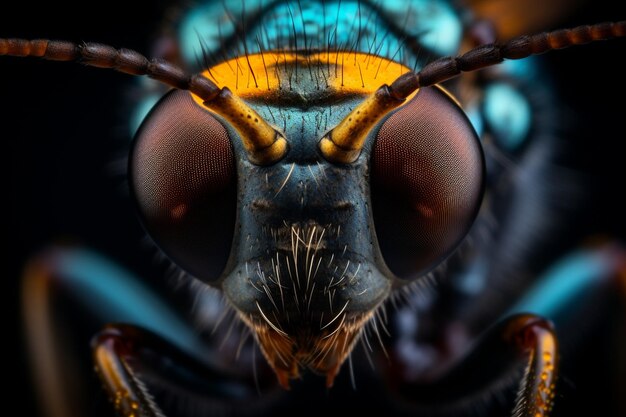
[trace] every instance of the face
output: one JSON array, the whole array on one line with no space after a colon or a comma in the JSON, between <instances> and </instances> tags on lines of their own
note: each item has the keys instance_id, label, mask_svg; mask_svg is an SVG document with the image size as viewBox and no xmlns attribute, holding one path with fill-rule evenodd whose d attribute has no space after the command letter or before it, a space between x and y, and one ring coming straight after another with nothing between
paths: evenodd
<instances>
[{"instance_id":1,"label":"face","mask_svg":"<svg viewBox=\"0 0 626 417\"><path fill-rule=\"evenodd\" d=\"M12 179L17 197L10 203L17 214L16 233L22 261L35 250L61 236L97 247L149 277L153 286L165 286L156 277L163 275L140 244L144 234L134 213L163 252L184 270L209 286L221 289L241 319L255 332L263 353L285 385L301 371L295 363L326 375L329 384L367 321L377 313L389 296L434 268L454 252L471 225L483 195L482 183L496 181L484 176L479 139L458 105L439 89L425 89L374 127L367 138L365 147L355 164L332 164L321 155L317 145L322 136L347 115L347 109L364 100L364 90L343 98L335 92L320 99L320 109L304 109L294 106L281 114L275 104L289 95L247 98L256 111L286 135L290 151L279 161L262 167L249 161L241 144L241 134L219 115L201 106L188 93L174 92L163 98L143 123L130 152L130 198L119 192L120 180L112 185L109 172L117 168L113 161L123 146L111 140L131 110L120 97L131 95L136 86L122 76L60 64L46 64L44 70L30 62L2 62L8 74L1 88L12 93L6 119L19 126L12 142ZM617 55L610 45L595 45L584 51L565 51L562 56L545 58L557 77L560 100L572 112L585 115L580 133L566 147L572 155L565 157L567 168L585 176L590 172L599 178L593 191L582 187L583 220L568 223L570 231L602 230L613 236L623 234L622 206L613 197L621 176L621 156L614 147L623 106L596 106L605 101L594 79L616 79L611 90L621 91L619 64L611 65ZM147 45L128 45L128 36L110 33L110 28L70 19L64 24L42 24L35 35L21 32L30 22L8 22L16 25L15 35L95 40L147 50ZM121 30L136 35L136 22L162 13L147 5L139 16L125 15ZM496 169L513 172L525 149L502 146L499 150L510 163ZM316 91L314 75L294 95L305 95ZM179 162L185 168L168 170L158 164L157 158ZM523 227L506 229L511 241L523 238ZM423 102L442 110L435 116L420 111ZM431 160L415 142L440 152ZM442 196L451 194L462 196L452 207ZM301 118L315 120L322 113L324 120L302 127ZM186 149L206 150L185 160ZM528 199L522 193L515 201L516 208ZM417 163L426 178L413 174ZM85 97L86 88L95 100L93 105ZM588 62L591 69L580 69L580 61ZM176 139L165 128L174 125ZM12 80L26 79L24 87ZM601 70L592 64L602 61ZM462 163L450 163L447 156ZM437 212L453 216L432 216ZM430 131L446 135L426 135Z\"/></svg>"},{"instance_id":2,"label":"face","mask_svg":"<svg viewBox=\"0 0 626 417\"><path fill-rule=\"evenodd\" d=\"M131 187L144 225L161 249L188 273L222 290L243 321L254 331L264 354L284 386L305 367L326 375L329 386L369 320L393 289L413 282L433 269L454 250L471 226L482 197L484 161L476 133L454 98L439 87L424 88L369 132L364 149L353 163L329 162L319 148L320 140L331 128L350 116L350 111L375 91L379 83L390 83L409 68L365 54L357 56L358 62L372 60L369 71L359 71L350 54L277 55L266 53L247 57L249 68L235 72L237 60L218 65L205 73L221 87L230 88L251 104L261 117L278 125L289 146L281 159L267 163L251 162L243 144L242 132L187 91L169 93L148 115L138 133L130 160ZM255 74L267 74L265 89L238 87L238 78L248 79ZM378 65L394 66L375 79ZM293 88L283 89L291 80Z\"/></svg>"}]
</instances>

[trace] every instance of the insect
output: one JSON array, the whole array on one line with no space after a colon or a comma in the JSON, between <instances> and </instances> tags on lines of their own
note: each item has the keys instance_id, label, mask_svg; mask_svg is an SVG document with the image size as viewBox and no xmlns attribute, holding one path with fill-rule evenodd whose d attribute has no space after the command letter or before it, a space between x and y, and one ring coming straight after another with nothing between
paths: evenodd
<instances>
[{"instance_id":1,"label":"insect","mask_svg":"<svg viewBox=\"0 0 626 417\"><path fill-rule=\"evenodd\" d=\"M291 241L301 245L305 252L304 256L308 259L310 259L309 266L317 267L312 258L309 258L305 251L310 250L314 251L318 248L313 248L311 242L315 242L315 247L319 244L324 242L323 238L319 236L321 236L321 230L326 230L325 226L320 224L318 230L316 225L314 225L305 230L305 228L295 228L292 224L290 228L289 226L289 231L288 236L291 237ZM224 390L228 395L232 395L231 399L242 398L247 398L244 390L244 394L241 393L242 387L250 387L245 383L246 378L238 377L240 378L234 377L230 378L222 375L218 375L216 380L221 381L220 385L219 390ZM289 397L286 399L284 398L286 394L280 393L276 394L273 388L270 383L266 383L270 386L263 386L259 389L263 390L264 398L270 397L269 404L255 404L259 407L264 406L271 408L272 406L279 407L284 407L287 405L280 405L281 401L283 401L287 404L289 404ZM333 376L335 375L328 375L333 373L328 369L322 367L319 363L313 362L313 368L326 374L328 383L332 382ZM278 372L279 375L283 375L281 381L285 386L288 382L289 377L294 376L291 372L296 372L292 369L288 369L283 367L282 371ZM169 376L171 381L175 381L182 380L181 382L189 384L189 380L183 376L180 375L170 369L169 371L174 374ZM276 320L276 317L270 317L266 317L268 324L276 326L278 330L272 328L268 329L266 326L265 330L274 330L275 332L280 333L280 331L284 331L276 324L275 325L276 321L272 321L272 319ZM342 320L341 317L347 317L339 315L328 317L326 323L331 325L339 320ZM294 275L301 271L304 275L302 276L303 280L309 277L305 277L306 273L312 268L307 268L306 264L304 269L300 271L294 267ZM259 304L257 307L261 316L265 316L268 307L271 309L273 307L266 306L261 307ZM280 367L281 363L286 364L284 360L280 358L273 358L274 362L273 364L275 368ZM304 304L311 301L311 298L305 298L304 296L301 298L293 297L295 302L300 302ZM304 395L302 392L303 389L301 385L299 388L294 388L294 392L293 397L296 398L300 395ZM163 355L170 355L175 358L177 358L181 355L175 352L169 353L167 349L161 351L159 348L159 353L167 352ZM218 403L216 404L211 404L209 400L205 399L205 402L209 401L209 405L206 406L209 410L218 408L223 405ZM277 278L278 274L274 274L277 276L272 277L277 286L274 288L280 291L281 288L283 288L281 283L279 283ZM349 304L340 304L335 307L338 313L343 311L340 310L345 310ZM367 293L360 294L361 291L366 290L372 288L368 285L367 288L358 288L356 294L362 295ZM297 275L295 281L292 276L291 281L296 283L297 281L298 285L302 284L304 288L305 284L302 283L305 281L299 282ZM321 331L324 324L323 317L319 317L320 324L319 326ZM371 323L377 323L377 325L382 326L384 318L380 318L378 322L374 321ZM273 301L268 297L270 303L273 304L282 301L277 298ZM371 329L372 333L370 337L375 340L377 336L373 333L377 329ZM281 400L277 400L279 399L273 400L278 402L278 406L277 404L270 401L271 399L277 397L277 396L283 399ZM188 399L189 402L197 405L198 403L202 404L201 400L193 401ZM410 389L411 385L407 383L407 386L403 387L398 391L402 393L402 389ZM322 339L327 336L332 334L332 332L329 332L317 339ZM292 311L296 311L301 306L297 305L292 307ZM262 379L262 381L268 381L270 380L268 375L264 375L265 378ZM347 345L351 341L347 340L344 341L340 340L338 341ZM266 356L272 356L268 354L268 349L266 344L265 351ZM342 275L339 275L336 277L337 281L342 280ZM199 388L204 388L202 384L198 384L196 388L201 389ZM330 282L326 284L330 288L334 283ZM150 407L143 403L139 405L142 407ZM349 270L349 265L348 267L346 262L343 267ZM333 329L340 329L337 331L341 331L342 327L338 326ZM152 382L158 384L160 379L154 378L157 380ZM336 235L340 235L339 231L335 230L334 232ZM288 268L288 263L285 263L283 268ZM359 274L353 271L352 276L358 275ZM333 305L332 301L329 304L332 310ZM162 342L153 342L158 346ZM260 290L265 291L265 290L261 284ZM476 363L485 363L484 357L482 362L473 362ZM278 343L272 340L271 342L264 342L267 343ZM368 348L366 346L365 354L367 355ZM130 406L133 404L129 402L125 405ZM293 293L297 293L297 289L293 289ZM330 291L324 291L324 296L326 293L330 293ZM336 365L338 361L334 362L336 363L331 363L331 365ZM276 263L280 265L280 260L277 260ZM242 345L242 349L246 349L246 346ZM244 351L243 358L247 357ZM227 335L222 335L223 337L227 339ZM290 339L284 338L279 340L288 340ZM147 343L152 343L149 338ZM270 362L272 362L272 358L268 358ZM419 365L419 363L413 363L413 365ZM261 368L258 372L264 372ZM452 388L456 386L455 384L452 384ZM287 327L284 323L281 326ZM260 207L264 204L259 204L259 208ZM340 347L341 343L336 344ZM218 355L217 357L221 358L223 357ZM255 359L249 359L255 362ZM375 356L374 352L370 353ZM174 210L174 214L178 211ZM250 348L254 351L254 347ZM280 351L280 349L276 349L276 351ZM277 191L279 190L282 192L279 187ZM277 306L272 306L277 309ZM338 319L333 319L334 316ZM159 368L160 372L163 369ZM309 282L315 280L311 279ZM405 360L407 358L400 358ZM438 92L433 94L439 94ZM282 182L278 183L282 185ZM174 206L173 209L177 209ZM344 229L344 233L347 233ZM296 253L300 253L297 250ZM303 295L311 294L307 293ZM161 365L158 362L157 365ZM148 364L148 370L150 365ZM358 373L357 376L361 376ZM234 392L238 390L240 392ZM316 229L317 231L318 234L316 234ZM208 380L211 381L210 377ZM324 233L329 233L328 231ZM292 247L294 244L292 242ZM334 334L339 334L338 332ZM448 389L450 386L448 384ZM328 64L328 61L325 62ZM295 71L295 68L292 70ZM280 319L278 322L280 323ZM241 359L242 361L245 359ZM285 377L285 373L287 376ZM359 378L355 378L358 380ZM280 193L277 194L280 195ZM263 272L263 270L260 271ZM269 289L269 283L268 286ZM287 291L287 289L284 290ZM261 291L258 292L261 293ZM317 300L314 301L317 302ZM362 339L365 340L365 338ZM258 274L261 275L263 274ZM311 275L312 276L315 274ZM332 293L331 296L332 298ZM353 298L348 298L351 299ZM183 369L185 368L180 368ZM263 401L258 401L261 402Z\"/></svg>"}]
</instances>

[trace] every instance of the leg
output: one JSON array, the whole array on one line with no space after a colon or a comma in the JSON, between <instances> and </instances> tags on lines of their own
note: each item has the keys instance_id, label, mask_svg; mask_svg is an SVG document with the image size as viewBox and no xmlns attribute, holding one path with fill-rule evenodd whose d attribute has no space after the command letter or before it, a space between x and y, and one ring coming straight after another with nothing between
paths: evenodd
<instances>
[{"instance_id":1,"label":"leg","mask_svg":"<svg viewBox=\"0 0 626 417\"><path fill-rule=\"evenodd\" d=\"M130 323L156 333L163 342L157 346L169 346L165 352L178 352L175 356L177 360L184 357L195 358L194 372L199 369L216 369L211 382L220 387L220 375L226 375L231 366L217 347L223 339L209 345L197 336L197 331L165 300L131 274L102 257L83 249L56 249L48 250L27 265L23 282L23 316L30 361L32 365L41 408L50 416L57 417L92 415L103 415L102 410L94 410L94 393L99 391L99 385L93 377L89 340L107 323L114 322ZM240 375L244 381L252 374L252 366L242 368L239 361ZM134 339L124 332L124 341ZM136 349L130 353L137 354L146 350ZM148 337L142 335L142 340L154 340ZM109 350L121 357L118 350ZM102 355L107 351L95 349ZM147 333L137 330L134 334ZM154 374L159 371L155 365ZM115 363L111 356L111 366Z\"/></svg>"},{"instance_id":2,"label":"leg","mask_svg":"<svg viewBox=\"0 0 626 417\"><path fill-rule=\"evenodd\" d=\"M152 398L131 368L126 360L129 349L121 333L112 328L101 332L93 341L93 351L95 367L111 400L118 414L124 416L150 416L154 417L163 415L157 405L153 402Z\"/></svg>"},{"instance_id":3,"label":"leg","mask_svg":"<svg viewBox=\"0 0 626 417\"><path fill-rule=\"evenodd\" d=\"M508 320L504 333L504 339L513 346L520 353L528 356L528 364L520 384L513 416L540 417L548 416L552 409L555 392L555 384L557 377L557 367L558 357L557 340L550 323L545 320L533 315L518 315Z\"/></svg>"},{"instance_id":4,"label":"leg","mask_svg":"<svg viewBox=\"0 0 626 417\"><path fill-rule=\"evenodd\" d=\"M542 376L552 381L556 379L549 368L555 365L555 358L550 364L542 363L544 350L556 349L557 336L551 335L545 321L540 320L524 331L525 323L533 324L521 319L506 320L479 338L474 337L467 329L466 317L457 315L435 328L442 336L438 338L422 339L415 330L411 330L391 348L394 367L402 380L400 390L415 403L436 409L438 403L447 403L459 398L466 400L466 406L459 405L457 415L482 402L491 403L508 392L513 393L516 385L522 377L517 412L524 414L533 402L547 404L553 390ZM618 245L610 242L603 245L574 251L545 270L503 317L528 317L527 312L531 312L534 317L545 317L555 324L562 351L564 381L575 381L575 387L570 383L561 384L562 405L557 406L560 413L571 404L577 404L580 393L592 391L597 385L606 387L606 400L601 404L611 403L611 375L602 369L613 369L616 355L607 351L593 361L596 369L581 370L585 355L580 349L590 345L589 354L595 355L606 350L597 336L590 338L590 333L601 329L618 339L624 328L609 326L620 318L622 301L616 299L626 270L626 252ZM501 410L501 415L511 408L512 396ZM458 349L463 346L473 346L471 353ZM532 356L524 356L525 361L519 361L519 354L524 353ZM406 316L410 318L411 312L406 310ZM616 377L621 378L618 370Z\"/></svg>"},{"instance_id":5,"label":"leg","mask_svg":"<svg viewBox=\"0 0 626 417\"><path fill-rule=\"evenodd\" d=\"M56 248L47 251L30 262L26 269L23 284L22 300L25 331L41 407L51 416L73 416L82 415L93 406L80 403L88 396L84 389L84 368L89 367L88 340L105 322L118 321L133 323L153 329L157 328L162 335L178 342L197 354L202 351L202 344L190 327L177 313L136 277L101 256L83 249L66 249Z\"/></svg>"},{"instance_id":6,"label":"leg","mask_svg":"<svg viewBox=\"0 0 626 417\"><path fill-rule=\"evenodd\" d=\"M510 412L513 399L508 393L513 393L516 385L518 394L515 402L514 415L521 417L547 416L552 406L557 370L558 357L556 336L549 322L535 315L523 314L510 317L486 332L475 345L471 353L436 379L430 381L410 382L405 379L396 389L409 402L418 415L441 413L445 415L466 415L472 411L482 413L489 411L489 415ZM495 402L497 410L490 408ZM484 409L484 405L489 405L489 409Z\"/></svg>"},{"instance_id":7,"label":"leg","mask_svg":"<svg viewBox=\"0 0 626 417\"><path fill-rule=\"evenodd\" d=\"M220 411L226 413L236 411L236 404L243 404L250 408L258 395L250 375L242 375L234 371L224 372L207 367L205 363L195 360L166 340L155 334L135 326L123 325L109 325L92 340L93 357L96 370L111 401L118 415L140 417L160 417L171 414L163 412L155 400L155 395L163 397L162 393L167 391L183 391L186 398L203 397L202 401L193 401L194 411L202 415L212 415ZM200 412L204 407L208 408L212 414ZM169 400L177 394L169 392L168 396ZM182 412L176 409L176 415Z\"/></svg>"}]
</instances>

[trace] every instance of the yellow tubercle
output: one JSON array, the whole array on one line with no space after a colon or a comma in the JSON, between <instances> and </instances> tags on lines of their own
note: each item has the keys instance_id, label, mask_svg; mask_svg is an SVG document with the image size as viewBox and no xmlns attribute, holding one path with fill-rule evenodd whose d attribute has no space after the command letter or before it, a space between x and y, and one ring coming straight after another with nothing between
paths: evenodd
<instances>
[{"instance_id":1,"label":"yellow tubercle","mask_svg":"<svg viewBox=\"0 0 626 417\"><path fill-rule=\"evenodd\" d=\"M210 110L224 118L233 127L237 130L250 161L258 165L267 165L277 162L286 154L288 147L286 139L275 129L264 120L260 115L241 99L232 93L228 87L223 87L220 93L210 102L206 102L196 95L192 94L193 99L202 107Z\"/></svg>"},{"instance_id":2,"label":"yellow tubercle","mask_svg":"<svg viewBox=\"0 0 626 417\"><path fill-rule=\"evenodd\" d=\"M405 99L397 99L389 94L388 89L385 85L372 94L362 103L358 106L345 118L327 135L320 142L320 150L326 159L332 162L343 163L352 163L357 159L364 144L370 130L387 114L392 110L404 103Z\"/></svg>"}]
</instances>

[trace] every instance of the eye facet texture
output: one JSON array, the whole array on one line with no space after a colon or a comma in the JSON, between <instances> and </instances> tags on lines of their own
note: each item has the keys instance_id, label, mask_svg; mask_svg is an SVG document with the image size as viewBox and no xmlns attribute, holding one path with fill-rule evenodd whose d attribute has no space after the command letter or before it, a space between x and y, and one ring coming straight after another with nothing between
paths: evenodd
<instances>
[{"instance_id":1,"label":"eye facet texture","mask_svg":"<svg viewBox=\"0 0 626 417\"><path fill-rule=\"evenodd\" d=\"M178 265L192 275L205 281L213 281L221 275L226 265L230 251L235 220L236 190L234 156L227 131L215 117L196 103L188 92L173 91L162 99L146 118L136 137L129 168L131 187L145 228L162 250Z\"/></svg>"},{"instance_id":2,"label":"eye facet texture","mask_svg":"<svg viewBox=\"0 0 626 417\"><path fill-rule=\"evenodd\" d=\"M415 279L431 270L453 251L470 229L481 202L483 191L484 164L481 147L475 132L465 114L449 96L436 87L421 88L415 97L386 120L378 132L372 153L371 175L373 215L379 244L385 261L392 272L401 279Z\"/></svg>"}]
</instances>

